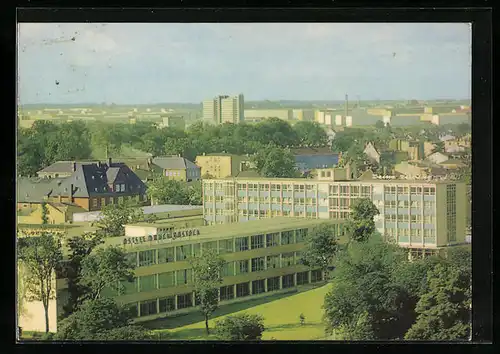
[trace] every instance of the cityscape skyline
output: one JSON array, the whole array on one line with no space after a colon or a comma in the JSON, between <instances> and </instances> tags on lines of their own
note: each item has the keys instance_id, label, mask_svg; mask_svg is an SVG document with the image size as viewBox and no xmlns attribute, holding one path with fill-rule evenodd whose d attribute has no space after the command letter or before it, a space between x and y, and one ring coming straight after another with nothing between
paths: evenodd
<instances>
[{"instance_id":1,"label":"cityscape skyline","mask_svg":"<svg viewBox=\"0 0 500 354\"><path fill-rule=\"evenodd\" d=\"M393 100L470 99L471 74L470 29L467 23L416 24L295 23L239 24L91 24L23 23L18 26L18 95L20 104L79 104L84 102L125 104L198 103L222 92L230 94L244 93L247 101L278 100L324 101L343 100L346 92L354 100Z\"/></svg>"}]
</instances>

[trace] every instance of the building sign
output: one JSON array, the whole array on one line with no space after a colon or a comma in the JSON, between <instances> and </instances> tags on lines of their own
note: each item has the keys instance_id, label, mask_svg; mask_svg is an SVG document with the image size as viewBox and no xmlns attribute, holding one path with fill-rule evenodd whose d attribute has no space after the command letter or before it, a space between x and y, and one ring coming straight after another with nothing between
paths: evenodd
<instances>
[{"instance_id":1,"label":"building sign","mask_svg":"<svg viewBox=\"0 0 500 354\"><path fill-rule=\"evenodd\" d=\"M123 244L141 244L146 242L166 240L167 239L175 239L184 237L195 236L200 235L200 229L188 229L186 230L168 231L157 233L159 234L139 237L128 237L123 239Z\"/></svg>"}]
</instances>

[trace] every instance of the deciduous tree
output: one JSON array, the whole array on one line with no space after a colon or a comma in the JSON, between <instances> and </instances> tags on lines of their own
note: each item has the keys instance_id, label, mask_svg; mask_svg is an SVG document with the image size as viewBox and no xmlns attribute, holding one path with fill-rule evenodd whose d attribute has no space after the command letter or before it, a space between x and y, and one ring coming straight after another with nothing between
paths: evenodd
<instances>
[{"instance_id":1,"label":"deciduous tree","mask_svg":"<svg viewBox=\"0 0 500 354\"><path fill-rule=\"evenodd\" d=\"M30 300L41 301L44 309L45 315L46 332L49 332L49 302L55 295L55 290L53 284L55 277L55 271L62 261L62 254L60 241L50 234L45 233L37 237L22 238L18 240L18 259L26 272L26 290Z\"/></svg>"},{"instance_id":2,"label":"deciduous tree","mask_svg":"<svg viewBox=\"0 0 500 354\"><path fill-rule=\"evenodd\" d=\"M107 205L102 208L100 218L97 224L102 233L106 236L123 236L125 231L123 225L140 221L145 217L141 208L136 208L127 202L117 204L111 204Z\"/></svg>"},{"instance_id":3,"label":"deciduous tree","mask_svg":"<svg viewBox=\"0 0 500 354\"><path fill-rule=\"evenodd\" d=\"M219 302L219 297L218 293L220 285L222 281L221 272L224 262L224 260L218 256L214 250L209 249L207 250L203 250L201 257L195 257L190 259L193 275L196 298L205 320L206 332L209 334L208 320L212 313L217 309Z\"/></svg>"},{"instance_id":4,"label":"deciduous tree","mask_svg":"<svg viewBox=\"0 0 500 354\"><path fill-rule=\"evenodd\" d=\"M102 290L108 287L115 290L120 293L124 291L124 287L122 281L133 281L133 270L135 266L122 249L118 247L109 246L103 249L99 249L84 258L81 262L81 275L80 284L89 289L88 297L91 299L97 299L101 297Z\"/></svg>"},{"instance_id":5,"label":"deciduous tree","mask_svg":"<svg viewBox=\"0 0 500 354\"><path fill-rule=\"evenodd\" d=\"M363 198L353 200L351 207L351 214L346 224L346 229L351 241L362 242L366 241L376 231L374 217L379 214L379 211L369 198Z\"/></svg>"},{"instance_id":6,"label":"deciduous tree","mask_svg":"<svg viewBox=\"0 0 500 354\"><path fill-rule=\"evenodd\" d=\"M304 265L311 267L319 267L325 272L331 267L339 248L338 241L338 235L336 233L335 225L324 223L312 230L308 235L306 239L306 245L302 255L302 261Z\"/></svg>"}]
</instances>

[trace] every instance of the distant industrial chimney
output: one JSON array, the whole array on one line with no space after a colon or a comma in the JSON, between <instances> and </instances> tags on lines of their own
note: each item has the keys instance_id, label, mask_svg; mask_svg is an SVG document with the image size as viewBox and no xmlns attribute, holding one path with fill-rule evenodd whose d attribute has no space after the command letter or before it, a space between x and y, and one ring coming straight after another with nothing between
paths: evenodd
<instances>
[{"instance_id":1,"label":"distant industrial chimney","mask_svg":"<svg viewBox=\"0 0 500 354\"><path fill-rule=\"evenodd\" d=\"M349 112L348 111L348 94L346 94L345 97L345 117L347 117Z\"/></svg>"},{"instance_id":2,"label":"distant industrial chimney","mask_svg":"<svg viewBox=\"0 0 500 354\"><path fill-rule=\"evenodd\" d=\"M76 162L73 162L73 172L77 171L76 170Z\"/></svg>"}]
</instances>

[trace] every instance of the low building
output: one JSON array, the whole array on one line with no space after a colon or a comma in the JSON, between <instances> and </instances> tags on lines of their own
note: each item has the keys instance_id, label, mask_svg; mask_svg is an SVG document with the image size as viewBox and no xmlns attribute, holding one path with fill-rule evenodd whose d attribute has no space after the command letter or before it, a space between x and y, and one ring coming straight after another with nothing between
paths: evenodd
<instances>
[{"instance_id":1,"label":"low building","mask_svg":"<svg viewBox=\"0 0 500 354\"><path fill-rule=\"evenodd\" d=\"M39 203L30 203L30 207L18 207L17 218L17 223L32 224L43 224L43 204L45 204L47 215L47 224L64 224L72 221L73 214L84 211L84 209L76 205L63 203L51 202L45 203L41 202Z\"/></svg>"},{"instance_id":2,"label":"low building","mask_svg":"<svg viewBox=\"0 0 500 354\"><path fill-rule=\"evenodd\" d=\"M441 177L446 175L447 171L443 168L438 165L428 164L423 163L419 162L409 162L406 161L399 163L394 166L395 176L403 176L408 179L412 179L430 177Z\"/></svg>"},{"instance_id":3,"label":"low building","mask_svg":"<svg viewBox=\"0 0 500 354\"><path fill-rule=\"evenodd\" d=\"M437 164L441 164L449 159L449 156L446 154L439 152L435 152L427 157L428 160L433 163Z\"/></svg>"},{"instance_id":4,"label":"low building","mask_svg":"<svg viewBox=\"0 0 500 354\"><path fill-rule=\"evenodd\" d=\"M39 178L18 178L17 183L17 202L19 209L25 204L46 202L55 202L76 205L88 211L96 211L109 204L115 204L125 200L130 200L139 203L147 203L146 186L134 172L125 164L113 162L109 159L107 163L91 162L59 161L38 173L45 173L47 177ZM52 179L52 176L60 176Z\"/></svg>"},{"instance_id":5,"label":"low building","mask_svg":"<svg viewBox=\"0 0 500 354\"><path fill-rule=\"evenodd\" d=\"M397 151L407 152L409 160L421 160L425 158L424 153L424 144L420 142L416 141L411 141L398 139L394 139L390 141L389 146L390 149Z\"/></svg>"},{"instance_id":6,"label":"low building","mask_svg":"<svg viewBox=\"0 0 500 354\"><path fill-rule=\"evenodd\" d=\"M176 218L203 216L203 211L202 206L196 205L173 205L165 204L163 205L159 205L145 206L141 207L143 213L146 218L151 216L159 220ZM101 212L97 211L96 212L74 213L73 216L73 222L94 222L99 220L101 216Z\"/></svg>"},{"instance_id":7,"label":"low building","mask_svg":"<svg viewBox=\"0 0 500 354\"><path fill-rule=\"evenodd\" d=\"M153 158L152 163L159 167L163 170L163 175L169 179L181 181L193 181L200 180L201 176L201 172L200 167L185 158L178 156L170 156L166 157L157 157Z\"/></svg>"},{"instance_id":8,"label":"low building","mask_svg":"<svg viewBox=\"0 0 500 354\"><path fill-rule=\"evenodd\" d=\"M223 281L220 287L219 297L221 305L248 300L275 294L296 291L298 287L312 283L323 284L324 275L320 269L307 267L301 263L301 254L306 236L312 229L325 222L324 220L309 220L289 218L275 218L275 219L223 225L192 227L182 230L172 230L168 228L143 229L128 236L108 238L102 247L113 245L122 247L136 263L134 282L124 282L125 294L119 295L111 289L105 289L102 294L113 298L133 311L135 322L152 320L157 318L173 316L197 310L194 292L193 276L189 258L200 256L206 249L214 249L225 261L222 272ZM67 285L61 278L57 289L58 307L68 297ZM345 241L342 221L329 220L341 242Z\"/></svg>"},{"instance_id":9,"label":"low building","mask_svg":"<svg viewBox=\"0 0 500 354\"><path fill-rule=\"evenodd\" d=\"M324 148L301 148L291 149L291 152L294 156L296 167L301 173L305 173L315 169L328 167L332 167L337 165L339 160L339 154L334 152L328 147Z\"/></svg>"},{"instance_id":10,"label":"low building","mask_svg":"<svg viewBox=\"0 0 500 354\"><path fill-rule=\"evenodd\" d=\"M250 156L246 155L239 155L223 153L216 153L212 154L208 154L198 155L196 158L196 163L201 169L201 176L208 176L215 178L235 177L241 172L250 169Z\"/></svg>"},{"instance_id":11,"label":"low building","mask_svg":"<svg viewBox=\"0 0 500 354\"><path fill-rule=\"evenodd\" d=\"M364 152L373 163L380 165L387 161L391 164L395 164L399 163L403 161L407 161L409 156L407 151L399 151L391 150L389 147L380 145L375 147L375 144L371 142L368 142L365 147Z\"/></svg>"},{"instance_id":12,"label":"low building","mask_svg":"<svg viewBox=\"0 0 500 354\"><path fill-rule=\"evenodd\" d=\"M293 119L293 109L261 109L249 110L245 109L244 112L245 121L249 121L260 120L269 118L273 118L273 117L288 121Z\"/></svg>"}]
</instances>

